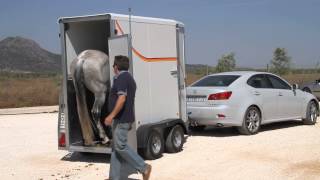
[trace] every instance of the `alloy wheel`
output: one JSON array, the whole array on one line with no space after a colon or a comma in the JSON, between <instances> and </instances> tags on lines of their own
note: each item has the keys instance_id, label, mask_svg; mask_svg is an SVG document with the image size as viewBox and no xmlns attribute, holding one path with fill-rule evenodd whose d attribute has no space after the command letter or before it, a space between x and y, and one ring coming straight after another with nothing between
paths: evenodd
<instances>
[{"instance_id":1,"label":"alloy wheel","mask_svg":"<svg viewBox=\"0 0 320 180\"><path fill-rule=\"evenodd\" d=\"M260 117L259 112L255 109L250 109L246 116L245 122L246 120L246 125L247 129L251 132L254 132L258 130L260 121Z\"/></svg>"}]
</instances>

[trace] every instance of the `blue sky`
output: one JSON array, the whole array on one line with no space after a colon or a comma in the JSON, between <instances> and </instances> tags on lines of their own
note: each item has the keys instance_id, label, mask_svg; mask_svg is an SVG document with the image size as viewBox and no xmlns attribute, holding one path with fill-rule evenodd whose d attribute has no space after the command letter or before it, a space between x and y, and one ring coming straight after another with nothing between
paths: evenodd
<instances>
[{"instance_id":1,"label":"blue sky","mask_svg":"<svg viewBox=\"0 0 320 180\"><path fill-rule=\"evenodd\" d=\"M187 63L216 65L219 58L226 53L235 52L237 65L244 67L264 67L271 61L273 50L277 47L285 47L292 58L292 62L295 67L314 67L320 60L320 0L163 0L159 1L149 0L46 0L0 0L0 40L9 36L21 36L35 40L43 47L54 52L60 52L57 18L61 16L71 16L109 12L126 14L130 5L135 15L175 19L183 22L186 26Z\"/></svg>"}]
</instances>

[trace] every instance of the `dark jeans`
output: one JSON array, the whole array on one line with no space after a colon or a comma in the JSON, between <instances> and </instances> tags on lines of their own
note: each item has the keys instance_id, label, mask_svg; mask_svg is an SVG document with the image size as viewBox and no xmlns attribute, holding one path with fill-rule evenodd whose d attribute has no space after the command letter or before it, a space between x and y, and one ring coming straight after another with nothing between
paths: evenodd
<instances>
[{"instance_id":1,"label":"dark jeans","mask_svg":"<svg viewBox=\"0 0 320 180\"><path fill-rule=\"evenodd\" d=\"M112 139L113 145L113 150L111 156L109 176L112 180L120 180L121 178L121 169L123 166L126 167L133 167L133 168L141 173L145 172L146 167L146 163L144 161L132 148L128 146L127 142L128 132L131 128L131 123L118 123L114 119L112 125L113 141Z\"/></svg>"}]
</instances>

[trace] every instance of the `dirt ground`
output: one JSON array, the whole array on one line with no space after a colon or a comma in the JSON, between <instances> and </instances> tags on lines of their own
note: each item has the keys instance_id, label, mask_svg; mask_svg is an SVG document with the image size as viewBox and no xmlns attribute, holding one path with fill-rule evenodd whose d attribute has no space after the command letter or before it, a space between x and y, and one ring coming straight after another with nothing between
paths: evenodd
<instances>
[{"instance_id":1,"label":"dirt ground","mask_svg":"<svg viewBox=\"0 0 320 180\"><path fill-rule=\"evenodd\" d=\"M298 122L285 122L264 126L259 134L252 136L241 136L232 128L226 128L222 129L210 128L202 132L186 137L186 142L182 152L174 154L165 154L159 160L148 161L153 167L151 179L156 180L221 179L314 179L320 179L320 122L314 126L306 126ZM110 155L86 155L57 150L57 113L43 113L41 114L0 115L0 169L1 179L106 179L108 175ZM141 179L141 174L130 175L130 179Z\"/></svg>"}]
</instances>

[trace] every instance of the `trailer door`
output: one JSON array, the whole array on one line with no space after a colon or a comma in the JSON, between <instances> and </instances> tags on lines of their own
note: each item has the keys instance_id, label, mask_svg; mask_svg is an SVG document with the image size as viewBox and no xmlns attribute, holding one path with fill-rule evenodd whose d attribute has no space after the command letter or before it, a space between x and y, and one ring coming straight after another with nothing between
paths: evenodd
<instances>
[{"instance_id":1,"label":"trailer door","mask_svg":"<svg viewBox=\"0 0 320 180\"><path fill-rule=\"evenodd\" d=\"M177 50L178 62L177 60L178 68L178 75L179 91L180 111L180 118L185 122L187 121L186 102L186 94L185 81L186 77L185 70L185 44L184 39L185 41L184 27L177 26Z\"/></svg>"},{"instance_id":2,"label":"trailer door","mask_svg":"<svg viewBox=\"0 0 320 180\"><path fill-rule=\"evenodd\" d=\"M115 56L120 55L126 56L128 57L130 62L129 61L130 67L129 71L132 75L133 72L132 69L132 62L130 40L128 33L124 35L112 37L108 39L109 51L109 61L110 73L111 87L112 85L112 80L114 76L113 68L114 60ZM137 150L136 128L136 124L134 122L132 125L132 129L129 131L128 136L128 144L135 150Z\"/></svg>"},{"instance_id":3,"label":"trailer door","mask_svg":"<svg viewBox=\"0 0 320 180\"><path fill-rule=\"evenodd\" d=\"M129 70L131 74L133 73L132 70L132 62L131 53L129 50L130 46L129 35L126 34L126 35L111 37L108 39L109 51L109 57L110 75L110 79L112 80L114 76L113 68L114 58L115 56L120 55L126 56L129 58L130 62L130 68ZM112 86L112 82L111 80L111 84Z\"/></svg>"}]
</instances>

